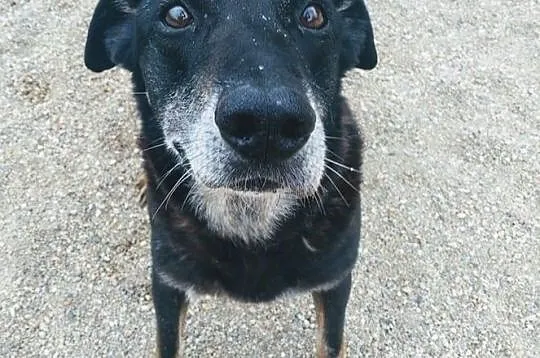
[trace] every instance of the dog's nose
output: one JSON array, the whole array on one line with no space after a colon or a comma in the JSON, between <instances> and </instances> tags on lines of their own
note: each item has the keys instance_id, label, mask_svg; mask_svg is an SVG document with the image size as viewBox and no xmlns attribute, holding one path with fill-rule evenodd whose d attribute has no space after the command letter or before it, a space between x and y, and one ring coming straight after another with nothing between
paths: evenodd
<instances>
[{"instance_id":1,"label":"dog's nose","mask_svg":"<svg viewBox=\"0 0 540 358\"><path fill-rule=\"evenodd\" d=\"M231 147L245 158L259 160L283 160L290 157L304 146L315 127L315 114L306 96L288 88L280 87L265 91L251 86L243 86L225 94L220 98L215 115L215 121L223 138Z\"/></svg>"}]
</instances>

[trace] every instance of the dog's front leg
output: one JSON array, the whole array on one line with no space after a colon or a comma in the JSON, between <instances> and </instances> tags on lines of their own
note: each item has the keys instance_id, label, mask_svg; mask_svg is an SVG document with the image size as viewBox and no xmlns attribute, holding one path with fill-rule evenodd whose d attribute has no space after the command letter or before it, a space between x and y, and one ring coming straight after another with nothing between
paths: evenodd
<instances>
[{"instance_id":1,"label":"dog's front leg","mask_svg":"<svg viewBox=\"0 0 540 358\"><path fill-rule=\"evenodd\" d=\"M185 293L174 288L169 287L161 281L157 274L152 274L152 287L153 299L157 323L157 353L158 358L177 358L183 356L182 350L185 322L188 305L188 301Z\"/></svg>"},{"instance_id":2,"label":"dog's front leg","mask_svg":"<svg viewBox=\"0 0 540 358\"><path fill-rule=\"evenodd\" d=\"M345 313L351 287L351 274L348 274L346 278L333 288L326 291L318 291L313 293L313 297L315 305L317 317L317 358L342 358L346 356L346 344L344 343L343 336Z\"/></svg>"}]
</instances>

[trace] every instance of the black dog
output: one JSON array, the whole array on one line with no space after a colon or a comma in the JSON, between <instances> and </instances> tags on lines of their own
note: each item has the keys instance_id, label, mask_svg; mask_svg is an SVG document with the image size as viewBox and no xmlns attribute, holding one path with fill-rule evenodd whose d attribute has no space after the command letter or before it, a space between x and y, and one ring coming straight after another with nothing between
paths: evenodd
<instances>
[{"instance_id":1,"label":"black dog","mask_svg":"<svg viewBox=\"0 0 540 358\"><path fill-rule=\"evenodd\" d=\"M344 356L343 334L344 318L351 285L351 272L357 257L360 229L360 206L359 191L362 141L358 128L340 92L341 79L346 71L354 67L370 69L376 66L377 58L369 15L362 0L100 0L91 23L86 46L85 61L88 68L97 72L119 65L132 72L136 97L142 120L141 145L143 149L147 182L146 191L152 226L153 294L157 320L159 357L173 357L180 351L178 337L183 328L189 295L201 293L222 293L239 300L257 302L268 301L289 292L313 291L319 326L318 357Z\"/></svg>"}]
</instances>

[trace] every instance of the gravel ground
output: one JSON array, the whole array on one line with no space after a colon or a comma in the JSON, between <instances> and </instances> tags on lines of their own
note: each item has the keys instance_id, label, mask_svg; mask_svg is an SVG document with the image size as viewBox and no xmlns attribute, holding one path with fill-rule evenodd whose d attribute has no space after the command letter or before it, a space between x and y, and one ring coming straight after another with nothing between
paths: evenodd
<instances>
[{"instance_id":1,"label":"gravel ground","mask_svg":"<svg viewBox=\"0 0 540 358\"><path fill-rule=\"evenodd\" d=\"M363 253L355 271L354 289L348 312L349 357L461 357L539 357L540 221L540 128L539 103L540 5L538 0L420 1L370 2L381 61L377 70L367 73L352 71L345 82L346 93L364 129L368 143L365 164ZM104 75L92 74L83 67L82 56L86 29L95 0L12 0L0 2L0 109L0 253L0 357L148 357L153 350L154 326L149 287L149 260L148 219L136 203L135 179L141 168L135 141L138 126L126 73L117 69ZM202 298L193 306L188 319L188 357L311 357L314 329L313 307L307 294L268 305L243 305L219 298Z\"/></svg>"}]
</instances>

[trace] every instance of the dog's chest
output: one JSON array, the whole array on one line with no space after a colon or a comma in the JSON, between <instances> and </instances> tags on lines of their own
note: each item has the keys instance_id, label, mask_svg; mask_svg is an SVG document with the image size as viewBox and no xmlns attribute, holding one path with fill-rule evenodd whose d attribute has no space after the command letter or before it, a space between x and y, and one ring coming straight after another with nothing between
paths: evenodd
<instances>
[{"instance_id":1,"label":"dog's chest","mask_svg":"<svg viewBox=\"0 0 540 358\"><path fill-rule=\"evenodd\" d=\"M189 246L167 251L169 255L166 262L162 262L159 269L161 279L170 286L195 294L226 295L243 301L256 302L268 301L285 294L332 287L343 278L343 273L348 273L354 264L356 256L355 245L345 245L341 250L327 253L314 253L304 246L301 235L289 235L282 242L265 248L261 247L237 246L231 242L216 238L194 239ZM177 255L170 253L175 251L180 253ZM329 261L333 265L326 265Z\"/></svg>"}]
</instances>

